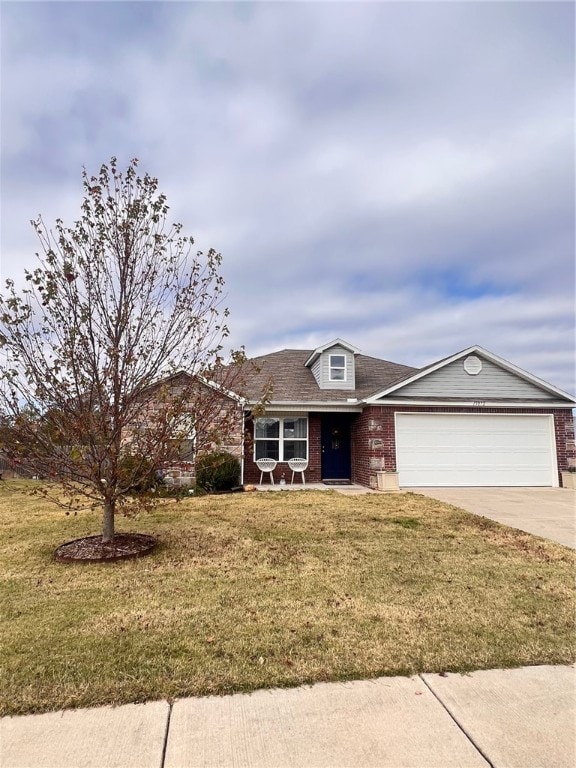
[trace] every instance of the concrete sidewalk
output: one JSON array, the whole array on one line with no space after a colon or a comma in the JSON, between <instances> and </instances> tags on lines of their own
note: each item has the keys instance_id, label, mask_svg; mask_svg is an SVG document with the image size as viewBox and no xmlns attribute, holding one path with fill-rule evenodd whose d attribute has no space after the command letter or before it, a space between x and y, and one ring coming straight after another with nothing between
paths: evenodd
<instances>
[{"instance_id":1,"label":"concrete sidewalk","mask_svg":"<svg viewBox=\"0 0 576 768\"><path fill-rule=\"evenodd\" d=\"M161 702L0 719L0 767L5 768L237 768L401 768L479 768L572 768L576 763L576 680L574 666L544 666L447 675L429 674L344 683L326 683L286 690L263 690L250 694L177 700L173 705Z\"/></svg>"}]
</instances>

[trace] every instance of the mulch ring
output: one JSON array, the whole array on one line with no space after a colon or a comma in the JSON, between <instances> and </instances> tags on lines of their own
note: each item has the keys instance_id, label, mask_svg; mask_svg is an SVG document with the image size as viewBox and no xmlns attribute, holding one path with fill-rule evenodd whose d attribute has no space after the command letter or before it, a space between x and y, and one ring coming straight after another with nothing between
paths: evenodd
<instances>
[{"instance_id":1,"label":"mulch ring","mask_svg":"<svg viewBox=\"0 0 576 768\"><path fill-rule=\"evenodd\" d=\"M156 538L150 535L135 533L117 533L111 541L103 542L101 535L85 537L64 543L57 548L54 554L55 560L59 562L76 562L80 563L113 562L117 560L128 559L144 556L152 552L158 542Z\"/></svg>"}]
</instances>

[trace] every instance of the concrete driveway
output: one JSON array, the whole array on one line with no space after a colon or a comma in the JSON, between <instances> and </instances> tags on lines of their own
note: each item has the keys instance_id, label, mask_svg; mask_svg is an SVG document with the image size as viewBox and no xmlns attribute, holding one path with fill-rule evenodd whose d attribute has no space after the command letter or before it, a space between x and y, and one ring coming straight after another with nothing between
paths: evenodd
<instances>
[{"instance_id":1,"label":"concrete driveway","mask_svg":"<svg viewBox=\"0 0 576 768\"><path fill-rule=\"evenodd\" d=\"M453 505L472 513L480 515L501 523L551 540L572 548L576 548L576 491L562 488L502 488L484 487L448 488L421 488L410 488L410 490Z\"/></svg>"}]
</instances>

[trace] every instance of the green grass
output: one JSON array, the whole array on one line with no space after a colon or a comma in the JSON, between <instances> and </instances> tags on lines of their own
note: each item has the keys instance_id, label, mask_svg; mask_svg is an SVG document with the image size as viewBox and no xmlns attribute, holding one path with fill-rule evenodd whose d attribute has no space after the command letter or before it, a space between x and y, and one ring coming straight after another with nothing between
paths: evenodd
<instances>
[{"instance_id":1,"label":"green grass","mask_svg":"<svg viewBox=\"0 0 576 768\"><path fill-rule=\"evenodd\" d=\"M574 662L575 553L563 547L414 494L345 496L332 491L240 494L163 502L157 509L134 520L119 518L117 528L157 535L162 543L155 555L115 564L65 565L52 561L53 550L64 541L99 532L100 516L91 512L66 517L62 511L22 492L26 484L4 482L0 484L0 571L1 633L0 714L36 712L61 708L251 690L256 688L387 675Z\"/></svg>"}]
</instances>

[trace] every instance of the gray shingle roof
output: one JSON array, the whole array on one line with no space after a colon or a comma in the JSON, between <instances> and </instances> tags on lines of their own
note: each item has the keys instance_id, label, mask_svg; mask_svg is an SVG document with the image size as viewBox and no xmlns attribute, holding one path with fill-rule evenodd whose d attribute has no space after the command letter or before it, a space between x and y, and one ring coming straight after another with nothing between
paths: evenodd
<instances>
[{"instance_id":1,"label":"gray shingle roof","mask_svg":"<svg viewBox=\"0 0 576 768\"><path fill-rule=\"evenodd\" d=\"M287 349L251 359L259 370L255 373L251 373L246 388L247 400L258 401L268 383L272 386L270 402L291 402L295 403L322 402L345 402L350 398L362 399L416 373L418 369L360 354L355 356L355 390L326 390L320 389L310 369L304 365L314 350L295 350Z\"/></svg>"}]
</instances>

